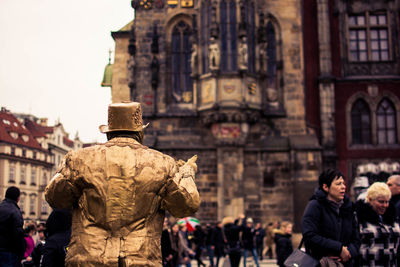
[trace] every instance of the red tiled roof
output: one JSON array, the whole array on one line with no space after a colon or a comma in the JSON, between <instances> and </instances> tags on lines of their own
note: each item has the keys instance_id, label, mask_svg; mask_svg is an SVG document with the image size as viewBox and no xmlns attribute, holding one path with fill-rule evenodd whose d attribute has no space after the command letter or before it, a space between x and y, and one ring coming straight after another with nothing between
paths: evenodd
<instances>
[{"instance_id":1,"label":"red tiled roof","mask_svg":"<svg viewBox=\"0 0 400 267\"><path fill-rule=\"evenodd\" d=\"M28 129L23 126L13 114L9 112L1 110L0 113L0 141L2 141L18 145L23 146L34 148L43 150L41 146ZM9 133L14 133L18 135L15 140ZM22 137L22 136L26 135L29 139L25 142Z\"/></svg>"},{"instance_id":2,"label":"red tiled roof","mask_svg":"<svg viewBox=\"0 0 400 267\"><path fill-rule=\"evenodd\" d=\"M50 134L54 131L53 127L48 126L44 126L37 123L31 120L27 119L26 118L24 123L26 127L31 133L35 138L40 137L46 137L46 134Z\"/></svg>"},{"instance_id":3,"label":"red tiled roof","mask_svg":"<svg viewBox=\"0 0 400 267\"><path fill-rule=\"evenodd\" d=\"M71 148L75 147L74 146L74 142L65 136L63 138L63 143L67 146Z\"/></svg>"}]
</instances>

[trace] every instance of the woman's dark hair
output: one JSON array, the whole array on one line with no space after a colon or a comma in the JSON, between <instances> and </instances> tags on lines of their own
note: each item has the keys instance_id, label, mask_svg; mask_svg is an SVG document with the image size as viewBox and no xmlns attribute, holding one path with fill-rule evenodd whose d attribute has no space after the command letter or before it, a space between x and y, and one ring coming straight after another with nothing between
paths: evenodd
<instances>
[{"instance_id":1,"label":"woman's dark hair","mask_svg":"<svg viewBox=\"0 0 400 267\"><path fill-rule=\"evenodd\" d=\"M322 190L323 187L323 184L326 184L328 187L328 189L331 185L334 179L337 177L337 178L342 177L344 178L344 176L339 170L333 169L327 169L322 172L319 177L319 186Z\"/></svg>"}]
</instances>

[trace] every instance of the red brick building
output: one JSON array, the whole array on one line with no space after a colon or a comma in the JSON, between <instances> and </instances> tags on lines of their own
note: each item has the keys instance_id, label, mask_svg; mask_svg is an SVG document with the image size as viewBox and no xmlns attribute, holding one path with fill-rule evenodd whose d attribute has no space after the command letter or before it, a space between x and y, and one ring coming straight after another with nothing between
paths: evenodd
<instances>
[{"instance_id":1,"label":"red brick building","mask_svg":"<svg viewBox=\"0 0 400 267\"><path fill-rule=\"evenodd\" d=\"M309 126L315 129L323 149L323 161L325 166L337 166L349 179L349 183L356 176L367 172L381 179L394 172L398 172L396 162L400 161L400 95L399 12L399 1L382 1L304 0L303 0L305 77L307 116ZM377 164L374 170L363 168L368 163Z\"/></svg>"}]
</instances>

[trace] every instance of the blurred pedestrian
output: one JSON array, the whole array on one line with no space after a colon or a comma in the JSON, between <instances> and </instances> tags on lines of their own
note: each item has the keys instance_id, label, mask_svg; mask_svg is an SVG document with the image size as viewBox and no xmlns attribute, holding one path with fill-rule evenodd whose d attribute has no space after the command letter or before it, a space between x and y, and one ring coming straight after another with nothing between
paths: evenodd
<instances>
[{"instance_id":1,"label":"blurred pedestrian","mask_svg":"<svg viewBox=\"0 0 400 267\"><path fill-rule=\"evenodd\" d=\"M274 234L274 230L278 228L278 221L273 221L275 222L269 222L267 226L266 237L266 250L265 254L271 259L275 258L275 249Z\"/></svg>"},{"instance_id":2,"label":"blurred pedestrian","mask_svg":"<svg viewBox=\"0 0 400 267\"><path fill-rule=\"evenodd\" d=\"M183 233L180 229L179 225L176 223L172 225L170 233L171 246L173 253L172 266L178 266L185 265L188 267L192 266L191 265L190 263L191 259L190 257L194 255L194 253L192 249L188 247L188 243L186 238Z\"/></svg>"},{"instance_id":3,"label":"blurred pedestrian","mask_svg":"<svg viewBox=\"0 0 400 267\"><path fill-rule=\"evenodd\" d=\"M196 225L195 228L195 230L193 234L193 242L195 246L195 259L197 262L199 267L202 266L206 266L201 259L203 250L205 246L205 242L206 234L203 230L201 226L202 225Z\"/></svg>"},{"instance_id":4,"label":"blurred pedestrian","mask_svg":"<svg viewBox=\"0 0 400 267\"><path fill-rule=\"evenodd\" d=\"M244 267L246 267L247 252L250 252L252 255L255 263L257 267L259 267L258 258L257 252L255 246L255 230L253 226L253 219L251 218L246 218L244 223L241 228L242 234L241 239L242 237L243 255L243 259Z\"/></svg>"},{"instance_id":5,"label":"blurred pedestrian","mask_svg":"<svg viewBox=\"0 0 400 267\"><path fill-rule=\"evenodd\" d=\"M24 237L26 246L24 255L23 266L25 267L29 267L34 265L31 255L35 247L35 243L33 237L35 235L36 231L36 227L34 223L28 223L24 230Z\"/></svg>"},{"instance_id":6,"label":"blurred pedestrian","mask_svg":"<svg viewBox=\"0 0 400 267\"><path fill-rule=\"evenodd\" d=\"M393 175L388 178L387 183L392 195L390 201L394 206L396 211L397 217L400 218L400 175Z\"/></svg>"},{"instance_id":7,"label":"blurred pedestrian","mask_svg":"<svg viewBox=\"0 0 400 267\"><path fill-rule=\"evenodd\" d=\"M18 203L20 199L20 189L14 186L12 186L6 189L5 198L0 204L0 261L4 267L19 267L24 255L26 245L25 244L23 226L24 222Z\"/></svg>"},{"instance_id":8,"label":"blurred pedestrian","mask_svg":"<svg viewBox=\"0 0 400 267\"><path fill-rule=\"evenodd\" d=\"M276 232L274 236L274 239L276 246L277 264L281 267L285 267L284 263L285 261L293 251L293 247L291 239L292 231L293 226L292 223L288 221L285 221L281 223L280 230Z\"/></svg>"},{"instance_id":9,"label":"blurred pedestrian","mask_svg":"<svg viewBox=\"0 0 400 267\"><path fill-rule=\"evenodd\" d=\"M34 266L39 267L40 267L40 262L41 262L44 250L45 240L45 227L39 227L37 233L38 233L39 241L36 245L31 255Z\"/></svg>"},{"instance_id":10,"label":"blurred pedestrian","mask_svg":"<svg viewBox=\"0 0 400 267\"><path fill-rule=\"evenodd\" d=\"M164 267L173 267L172 258L173 260L173 253L171 245L170 234L170 230L168 220L169 219L165 218L164 221L163 229L161 237L161 244L162 258L162 262Z\"/></svg>"},{"instance_id":11,"label":"blurred pedestrian","mask_svg":"<svg viewBox=\"0 0 400 267\"><path fill-rule=\"evenodd\" d=\"M238 267L240 262L242 251L240 241L240 229L241 231L239 224L241 224L242 217L236 220L235 220L231 217L225 217L222 221L223 229L227 243L227 254L228 252L231 267Z\"/></svg>"},{"instance_id":12,"label":"blurred pedestrian","mask_svg":"<svg viewBox=\"0 0 400 267\"><path fill-rule=\"evenodd\" d=\"M206 238L205 242L207 254L210 263L210 267L214 267L214 249L215 249L213 241L214 232L214 228L208 223L206 226Z\"/></svg>"},{"instance_id":13,"label":"blurred pedestrian","mask_svg":"<svg viewBox=\"0 0 400 267\"><path fill-rule=\"evenodd\" d=\"M257 254L260 258L260 260L264 260L263 259L264 240L266 233L260 222L257 222L255 228L255 242Z\"/></svg>"},{"instance_id":14,"label":"blurred pedestrian","mask_svg":"<svg viewBox=\"0 0 400 267\"><path fill-rule=\"evenodd\" d=\"M302 228L303 238L306 248L314 258L320 260L325 257L341 263L345 266L353 266L354 262L358 258L360 242L358 226L355 217L353 204L345 194L346 190L345 182L343 174L337 170L329 169L322 172L319 178L319 185L306 208L302 220Z\"/></svg>"},{"instance_id":15,"label":"blurred pedestrian","mask_svg":"<svg viewBox=\"0 0 400 267\"><path fill-rule=\"evenodd\" d=\"M220 259L224 257L225 257L225 246L226 240L225 240L221 222L217 222L213 232L214 232L213 239L214 254L216 258L216 262L215 266L218 267Z\"/></svg>"},{"instance_id":16,"label":"blurred pedestrian","mask_svg":"<svg viewBox=\"0 0 400 267\"><path fill-rule=\"evenodd\" d=\"M400 232L399 224L396 218L396 213L395 208L392 203L389 203L391 192L386 184L382 182L376 182L370 186L367 191L366 201L358 201L356 204L356 208L360 232L361 243L360 250L360 262L359 266L365 267L370 266L377 266L394 267L398 266L398 255Z\"/></svg>"}]
</instances>

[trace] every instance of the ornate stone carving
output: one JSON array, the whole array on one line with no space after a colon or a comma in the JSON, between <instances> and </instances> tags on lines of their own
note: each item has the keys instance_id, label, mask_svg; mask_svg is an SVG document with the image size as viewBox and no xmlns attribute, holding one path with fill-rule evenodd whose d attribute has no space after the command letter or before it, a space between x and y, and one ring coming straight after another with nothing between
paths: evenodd
<instances>
[{"instance_id":1,"label":"ornate stone carving","mask_svg":"<svg viewBox=\"0 0 400 267\"><path fill-rule=\"evenodd\" d=\"M190 62L191 68L192 76L196 76L197 75L198 57L198 51L197 44L195 43L192 44L192 49Z\"/></svg>"},{"instance_id":2,"label":"ornate stone carving","mask_svg":"<svg viewBox=\"0 0 400 267\"><path fill-rule=\"evenodd\" d=\"M248 51L247 38L244 36L243 35L239 44L238 53L238 66L240 71L246 71L248 67Z\"/></svg>"},{"instance_id":3,"label":"ornate stone carving","mask_svg":"<svg viewBox=\"0 0 400 267\"><path fill-rule=\"evenodd\" d=\"M209 67L211 71L215 71L219 69L220 63L220 51L218 43L214 37L211 37L210 39L209 52Z\"/></svg>"}]
</instances>

